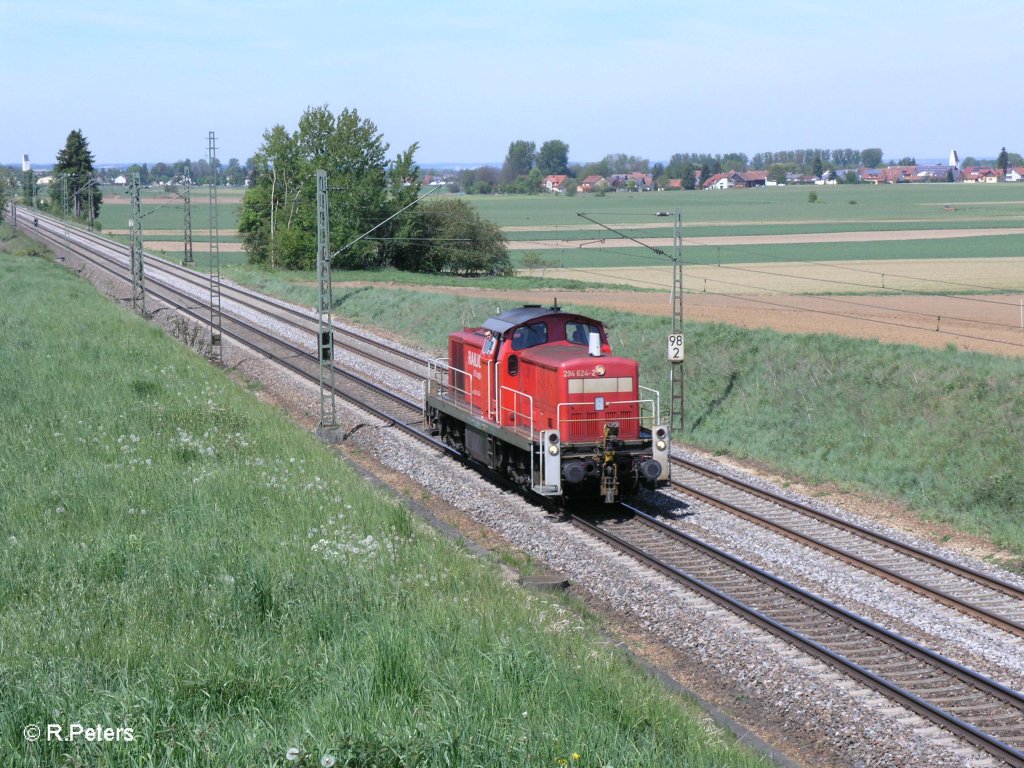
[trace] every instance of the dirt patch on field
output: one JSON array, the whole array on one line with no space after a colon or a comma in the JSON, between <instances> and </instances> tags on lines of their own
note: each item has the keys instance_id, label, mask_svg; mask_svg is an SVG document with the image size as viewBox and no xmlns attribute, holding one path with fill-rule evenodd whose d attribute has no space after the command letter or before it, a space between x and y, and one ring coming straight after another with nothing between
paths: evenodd
<instances>
[{"instance_id":1,"label":"dirt patch on field","mask_svg":"<svg viewBox=\"0 0 1024 768\"><path fill-rule=\"evenodd\" d=\"M145 246L146 251L183 252L185 248L183 240L176 240L174 241L146 241ZM244 252L244 243L218 242L218 252L228 252L237 253ZM205 253L210 251L210 246L209 242L198 241L193 243L193 251L197 253Z\"/></svg>"},{"instance_id":2,"label":"dirt patch on field","mask_svg":"<svg viewBox=\"0 0 1024 768\"><path fill-rule=\"evenodd\" d=\"M684 237L685 245L720 246L740 246L786 244L805 244L904 241L1019 235L1024 233L1024 228L979 228L975 229L942 229L889 231L891 230L765 235L742 235L691 237ZM510 241L509 250L520 251L560 249L621 249L626 241L618 237L586 242L585 246L578 240L554 240ZM644 238L643 243L651 247L668 248L674 244L671 237Z\"/></svg>"},{"instance_id":3,"label":"dirt patch on field","mask_svg":"<svg viewBox=\"0 0 1024 768\"><path fill-rule=\"evenodd\" d=\"M183 229L144 229L144 235L147 237L155 237L159 236L170 237L183 238ZM127 236L131 234L131 229L104 229L104 234L109 235L118 235ZM221 237L236 237L240 234L237 229L222 229L218 229ZM209 228L194 228L194 234L203 237L207 237L209 232Z\"/></svg>"},{"instance_id":4,"label":"dirt patch on field","mask_svg":"<svg viewBox=\"0 0 1024 768\"><path fill-rule=\"evenodd\" d=\"M830 333L894 343L940 348L953 344L957 349L1024 358L1024 331L1021 327L1021 294L958 296L813 296L765 294L736 295L688 294L684 297L684 315L687 320L727 323L746 328L767 328L789 333ZM403 289L485 298L504 308L525 304L549 305L557 298L559 304L669 317L671 313L671 294L667 291L592 290L572 291L563 289L520 291L431 286L396 286Z\"/></svg>"}]
</instances>

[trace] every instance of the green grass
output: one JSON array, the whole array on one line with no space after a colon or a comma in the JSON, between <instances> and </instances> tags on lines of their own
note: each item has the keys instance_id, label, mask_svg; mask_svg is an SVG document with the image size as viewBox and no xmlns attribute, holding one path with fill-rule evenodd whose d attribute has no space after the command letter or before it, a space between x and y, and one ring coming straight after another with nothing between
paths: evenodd
<instances>
[{"instance_id":1,"label":"green grass","mask_svg":"<svg viewBox=\"0 0 1024 768\"><path fill-rule=\"evenodd\" d=\"M171 229L184 230L184 204L182 198L156 188L142 191L139 205L143 216L143 230ZM112 200L130 201L127 188L104 187L104 203L100 208L99 221L104 230L127 229L132 212L131 206L127 204L113 204ZM207 187L196 187L191 190L191 206L193 237L208 234L210 223L209 191ZM236 229L239 208L239 190L233 189L229 192L221 187L218 191L218 226L223 229Z\"/></svg>"},{"instance_id":2,"label":"green grass","mask_svg":"<svg viewBox=\"0 0 1024 768\"><path fill-rule=\"evenodd\" d=\"M698 715L594 637L587 618L508 586L491 567L418 523L400 500L366 486L329 450L155 328L98 296L88 284L46 260L18 254L22 242L10 239L1 258L0 424L0 753L6 766L284 766L291 746L308 752L310 765L329 753L350 766L530 766L677 765L754 766L764 761L734 749L696 720ZM24 727L49 723L132 728L134 741L118 743L26 742ZM55 325L52 307L73 311L74 322Z\"/></svg>"},{"instance_id":3,"label":"green grass","mask_svg":"<svg viewBox=\"0 0 1024 768\"><path fill-rule=\"evenodd\" d=\"M683 242L683 265L746 264L833 261L861 261L915 259L1020 258L1024 253L1021 236L977 236L979 237L893 241L798 244L769 244L722 246L688 245ZM670 258L661 256L648 249L624 244L620 247L603 249L572 248L535 250L530 252L550 261L559 267L583 269L587 268L671 266ZM523 252L515 252L512 257L516 264L521 264ZM671 255L671 246L662 249Z\"/></svg>"},{"instance_id":4,"label":"green grass","mask_svg":"<svg viewBox=\"0 0 1024 768\"><path fill-rule=\"evenodd\" d=\"M714 222L775 225L808 222L889 222L884 228L919 228L921 222L958 226L1011 226L1024 224L1024 183L992 185L940 184L862 185L841 185L834 187L811 187L803 186L715 191L686 191L607 194L603 197L591 194L569 197L552 195L516 196L489 196L467 195L463 198L474 205L482 216L504 226L558 226L573 228L589 223L577 214L584 213L604 224L664 223L670 232L672 218L656 217L656 212L681 209L684 229ZM818 194L818 202L808 203L808 191ZM944 209L948 203L956 210Z\"/></svg>"}]
</instances>

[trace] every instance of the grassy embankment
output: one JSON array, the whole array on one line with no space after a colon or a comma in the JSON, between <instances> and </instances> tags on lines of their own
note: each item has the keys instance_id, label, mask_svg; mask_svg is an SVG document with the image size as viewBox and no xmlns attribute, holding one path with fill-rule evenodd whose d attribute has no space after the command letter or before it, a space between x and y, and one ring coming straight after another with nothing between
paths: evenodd
<instances>
[{"instance_id":1,"label":"grassy embankment","mask_svg":"<svg viewBox=\"0 0 1024 768\"><path fill-rule=\"evenodd\" d=\"M155 328L98 296L75 276L41 258L29 258L21 241L8 239L0 259L0 357L0 754L5 765L153 766L312 765L331 754L339 765L572 766L684 765L753 766L761 760L735 750L702 724L700 713L675 699L596 638L579 615L505 584L496 572L416 521L401 502L364 484L326 448ZM45 742L50 724L132 728L134 741L117 743ZM304 762L287 762L285 752L293 746L309 752ZM29 744L22 730L36 723L44 740ZM73 311L73 322L60 322L51 308Z\"/></svg>"}]
</instances>

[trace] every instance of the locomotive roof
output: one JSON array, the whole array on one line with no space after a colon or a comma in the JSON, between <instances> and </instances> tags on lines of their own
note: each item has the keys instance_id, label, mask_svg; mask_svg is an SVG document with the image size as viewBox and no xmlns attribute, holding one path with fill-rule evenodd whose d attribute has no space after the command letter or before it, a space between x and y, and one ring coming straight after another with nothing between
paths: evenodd
<instances>
[{"instance_id":1,"label":"locomotive roof","mask_svg":"<svg viewBox=\"0 0 1024 768\"><path fill-rule=\"evenodd\" d=\"M598 322L577 313L566 312L557 306L546 308L536 305L525 305L520 307L503 312L490 318L483 323L483 327L497 334L503 333L512 328L540 318L555 316L566 316L583 318L595 324Z\"/></svg>"}]
</instances>

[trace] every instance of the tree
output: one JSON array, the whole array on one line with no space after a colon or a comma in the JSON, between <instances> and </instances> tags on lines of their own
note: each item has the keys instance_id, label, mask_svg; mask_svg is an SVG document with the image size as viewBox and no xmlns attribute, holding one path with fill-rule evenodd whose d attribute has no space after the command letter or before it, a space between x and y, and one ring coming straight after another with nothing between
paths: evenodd
<instances>
[{"instance_id":1,"label":"tree","mask_svg":"<svg viewBox=\"0 0 1024 768\"><path fill-rule=\"evenodd\" d=\"M870 168L876 168L880 166L882 162L883 152L881 148L868 148L861 151L861 161L864 166Z\"/></svg>"},{"instance_id":2,"label":"tree","mask_svg":"<svg viewBox=\"0 0 1024 768\"><path fill-rule=\"evenodd\" d=\"M549 140L542 145L536 157L536 168L545 176L554 174L559 175L568 173L568 159L569 145L559 140Z\"/></svg>"},{"instance_id":3,"label":"tree","mask_svg":"<svg viewBox=\"0 0 1024 768\"><path fill-rule=\"evenodd\" d=\"M787 173L789 169L787 165L780 163L774 163L767 167L768 179L779 185L785 185L787 181Z\"/></svg>"},{"instance_id":4,"label":"tree","mask_svg":"<svg viewBox=\"0 0 1024 768\"><path fill-rule=\"evenodd\" d=\"M4 167L0 167L0 221L7 214L6 209L8 202L14 199L14 193L17 183L13 172L10 168Z\"/></svg>"},{"instance_id":5,"label":"tree","mask_svg":"<svg viewBox=\"0 0 1024 768\"><path fill-rule=\"evenodd\" d=\"M1004 145L1001 150L997 158L995 167L1004 171L1004 175L1009 166L1009 159L1007 151Z\"/></svg>"},{"instance_id":6,"label":"tree","mask_svg":"<svg viewBox=\"0 0 1024 768\"><path fill-rule=\"evenodd\" d=\"M420 245L419 249L405 249L393 265L398 268L412 271L434 273L445 272L464 276L486 274L510 275L513 271L506 245L506 238L497 225L481 218L474 208L461 199L448 198L434 201L428 200L411 210Z\"/></svg>"},{"instance_id":7,"label":"tree","mask_svg":"<svg viewBox=\"0 0 1024 768\"><path fill-rule=\"evenodd\" d=\"M506 182L512 182L520 176L528 174L533 167L536 157L536 143L523 140L518 140L511 143L503 166L502 180Z\"/></svg>"},{"instance_id":8,"label":"tree","mask_svg":"<svg viewBox=\"0 0 1024 768\"><path fill-rule=\"evenodd\" d=\"M224 181L228 184L234 186L240 185L245 180L245 174L237 158L230 158L224 172Z\"/></svg>"},{"instance_id":9,"label":"tree","mask_svg":"<svg viewBox=\"0 0 1024 768\"><path fill-rule=\"evenodd\" d=\"M327 169L330 204L330 243L336 267L360 268L381 266L389 253L368 237L349 247L350 243L395 212L405 197L399 188L390 188L386 153L389 148L372 121L360 118L357 111L345 109L336 117L326 105L306 110L292 135L278 124L264 133L264 143L253 158L253 180L243 199L239 214L239 229L251 261L294 269L312 269L316 262L316 170ZM414 144L400 161L411 170Z\"/></svg>"},{"instance_id":10,"label":"tree","mask_svg":"<svg viewBox=\"0 0 1024 768\"><path fill-rule=\"evenodd\" d=\"M97 218L102 200L102 192L93 184L94 158L88 148L88 142L80 130L72 130L69 134L64 148L58 152L53 171L54 181L50 186L50 195L52 204L56 210L63 210L65 187L67 192L70 213L76 220L87 216L91 222ZM92 202L91 210L85 211L90 198ZM66 187L64 181L58 178L62 175L66 175L67 179Z\"/></svg>"}]
</instances>

